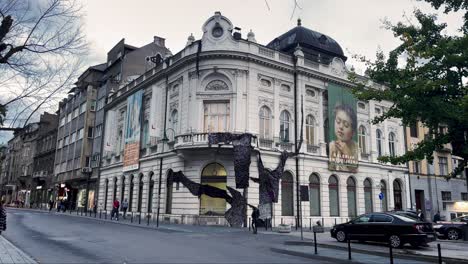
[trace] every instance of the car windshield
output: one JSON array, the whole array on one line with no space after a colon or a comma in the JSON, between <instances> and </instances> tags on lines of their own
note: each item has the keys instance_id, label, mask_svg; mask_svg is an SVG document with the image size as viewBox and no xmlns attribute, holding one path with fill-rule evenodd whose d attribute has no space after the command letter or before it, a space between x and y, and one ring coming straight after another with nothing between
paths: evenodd
<instances>
[{"instance_id":1,"label":"car windshield","mask_svg":"<svg viewBox=\"0 0 468 264\"><path fill-rule=\"evenodd\" d=\"M468 222L468 216L463 216L456 218L451 221L455 222Z\"/></svg>"},{"instance_id":2,"label":"car windshield","mask_svg":"<svg viewBox=\"0 0 468 264\"><path fill-rule=\"evenodd\" d=\"M398 214L394 215L394 216L406 222L416 222L417 220L413 218L409 217L405 215L401 215Z\"/></svg>"}]
</instances>

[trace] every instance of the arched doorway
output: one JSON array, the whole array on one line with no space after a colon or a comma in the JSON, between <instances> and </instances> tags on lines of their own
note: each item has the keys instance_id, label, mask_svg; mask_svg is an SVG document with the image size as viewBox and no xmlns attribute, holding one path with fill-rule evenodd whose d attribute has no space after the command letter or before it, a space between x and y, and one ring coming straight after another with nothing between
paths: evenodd
<instances>
[{"instance_id":1,"label":"arched doorway","mask_svg":"<svg viewBox=\"0 0 468 264\"><path fill-rule=\"evenodd\" d=\"M221 189L226 190L227 176L227 172L221 164L217 163L213 163L206 165L202 172L201 179L201 184L206 184ZM226 208L226 203L225 199L219 198L215 198L202 194L200 198L200 215L224 215Z\"/></svg>"},{"instance_id":2,"label":"arched doorway","mask_svg":"<svg viewBox=\"0 0 468 264\"><path fill-rule=\"evenodd\" d=\"M321 215L320 198L320 179L318 175L314 173L309 178L309 192L310 212L310 216L319 216Z\"/></svg>"},{"instance_id":3,"label":"arched doorway","mask_svg":"<svg viewBox=\"0 0 468 264\"><path fill-rule=\"evenodd\" d=\"M107 178L105 181L105 190L104 205L104 210L107 210L107 206L108 194L109 181Z\"/></svg>"},{"instance_id":4,"label":"arched doorway","mask_svg":"<svg viewBox=\"0 0 468 264\"><path fill-rule=\"evenodd\" d=\"M382 210L383 212L388 211L387 195L387 191L386 182L383 180L381 180L380 187L380 191L383 195L383 199L381 199Z\"/></svg>"},{"instance_id":5,"label":"arched doorway","mask_svg":"<svg viewBox=\"0 0 468 264\"><path fill-rule=\"evenodd\" d=\"M138 192L137 212L141 212L142 206L143 190L144 186L143 179L143 174L140 173L139 177Z\"/></svg>"},{"instance_id":6,"label":"arched doorway","mask_svg":"<svg viewBox=\"0 0 468 264\"><path fill-rule=\"evenodd\" d=\"M365 208L365 213L369 213L373 212L373 201L372 188L372 184L370 179L368 178L366 178L364 182L364 190Z\"/></svg>"},{"instance_id":7,"label":"arched doorway","mask_svg":"<svg viewBox=\"0 0 468 264\"><path fill-rule=\"evenodd\" d=\"M147 212L150 213L152 212L153 201L154 183L154 178L153 180L154 173L151 171L149 175L149 181L148 198L148 205Z\"/></svg>"},{"instance_id":8,"label":"arched doorway","mask_svg":"<svg viewBox=\"0 0 468 264\"><path fill-rule=\"evenodd\" d=\"M169 175L173 174L172 173L172 169L169 169L167 173L165 174L167 175L166 182L166 205L165 210L166 214L171 214L172 212L172 201L173 185L173 181L171 180L169 180Z\"/></svg>"},{"instance_id":9,"label":"arched doorway","mask_svg":"<svg viewBox=\"0 0 468 264\"><path fill-rule=\"evenodd\" d=\"M281 203L282 215L285 216L292 216L294 215L293 184L293 176L288 172L284 172L284 173L281 179Z\"/></svg>"},{"instance_id":10,"label":"arched doorway","mask_svg":"<svg viewBox=\"0 0 468 264\"><path fill-rule=\"evenodd\" d=\"M134 175L131 175L130 178L130 185L129 194L128 207L128 211L131 212L132 212L133 197L134 185Z\"/></svg>"},{"instance_id":11,"label":"arched doorway","mask_svg":"<svg viewBox=\"0 0 468 264\"><path fill-rule=\"evenodd\" d=\"M126 187L125 180L125 176L122 176L122 179L121 184L122 182L121 189L121 198L120 202L122 203L124 201L125 195L125 185Z\"/></svg>"},{"instance_id":12,"label":"arched doorway","mask_svg":"<svg viewBox=\"0 0 468 264\"><path fill-rule=\"evenodd\" d=\"M330 212L330 216L339 216L339 199L338 184L338 180L336 176L332 175L329 179L329 202Z\"/></svg>"},{"instance_id":13,"label":"arched doorway","mask_svg":"<svg viewBox=\"0 0 468 264\"><path fill-rule=\"evenodd\" d=\"M393 184L394 202L394 210L402 210L402 191L401 184L399 180L394 180Z\"/></svg>"},{"instance_id":14,"label":"arched doorway","mask_svg":"<svg viewBox=\"0 0 468 264\"><path fill-rule=\"evenodd\" d=\"M357 216L356 196L356 182L353 177L349 177L347 180L347 185L348 211L348 215L349 217L353 217Z\"/></svg>"}]
</instances>

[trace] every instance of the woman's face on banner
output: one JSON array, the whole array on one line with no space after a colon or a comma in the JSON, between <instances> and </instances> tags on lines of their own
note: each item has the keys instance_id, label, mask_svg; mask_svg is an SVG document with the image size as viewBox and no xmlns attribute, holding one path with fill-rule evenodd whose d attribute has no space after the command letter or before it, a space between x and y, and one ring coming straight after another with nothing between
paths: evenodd
<instances>
[{"instance_id":1,"label":"woman's face on banner","mask_svg":"<svg viewBox=\"0 0 468 264\"><path fill-rule=\"evenodd\" d=\"M337 138L337 140L345 142L351 141L353 136L352 118L346 112L342 110L338 110L336 113L335 120L335 134Z\"/></svg>"}]
</instances>

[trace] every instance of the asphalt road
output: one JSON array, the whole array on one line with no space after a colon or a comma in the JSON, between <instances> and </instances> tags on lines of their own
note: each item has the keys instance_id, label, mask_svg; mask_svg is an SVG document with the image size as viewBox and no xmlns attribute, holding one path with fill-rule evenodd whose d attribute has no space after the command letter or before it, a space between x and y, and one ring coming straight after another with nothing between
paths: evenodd
<instances>
[{"instance_id":1,"label":"asphalt road","mask_svg":"<svg viewBox=\"0 0 468 264\"><path fill-rule=\"evenodd\" d=\"M14 244L41 263L311 263L310 259L270 252L270 246L281 245L287 237L265 234L254 235L242 229L224 228L199 228L191 226L178 226L169 228L163 227L157 230L100 221L61 214L36 211L7 209L8 223L8 230L2 234Z\"/></svg>"}]
</instances>

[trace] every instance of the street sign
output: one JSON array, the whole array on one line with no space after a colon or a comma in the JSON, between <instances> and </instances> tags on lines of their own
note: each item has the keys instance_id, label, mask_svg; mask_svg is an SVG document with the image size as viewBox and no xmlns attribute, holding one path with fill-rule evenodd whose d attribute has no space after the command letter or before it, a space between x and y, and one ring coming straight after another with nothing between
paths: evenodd
<instances>
[{"instance_id":1,"label":"street sign","mask_svg":"<svg viewBox=\"0 0 468 264\"><path fill-rule=\"evenodd\" d=\"M384 193L380 192L382 193L379 193L379 196L378 196L380 200L383 200L384 198Z\"/></svg>"}]
</instances>

